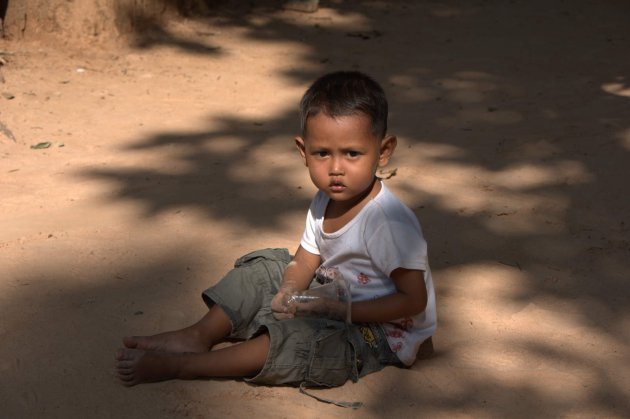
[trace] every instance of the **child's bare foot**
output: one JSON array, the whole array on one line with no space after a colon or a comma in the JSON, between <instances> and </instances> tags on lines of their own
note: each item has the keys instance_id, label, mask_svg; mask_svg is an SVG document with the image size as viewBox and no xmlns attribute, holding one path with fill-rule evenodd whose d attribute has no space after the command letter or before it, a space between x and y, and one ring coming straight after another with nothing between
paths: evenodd
<instances>
[{"instance_id":1,"label":"child's bare foot","mask_svg":"<svg viewBox=\"0 0 630 419\"><path fill-rule=\"evenodd\" d=\"M123 338L123 343L126 348L176 353L196 353L207 352L212 346L212 342L205 342L195 330L190 328L180 330L162 333L150 336L128 336Z\"/></svg>"},{"instance_id":2,"label":"child's bare foot","mask_svg":"<svg viewBox=\"0 0 630 419\"><path fill-rule=\"evenodd\" d=\"M123 348L116 351L116 367L118 376L124 386L131 386L142 383L162 381L176 378L180 378L180 365L181 355L167 353L146 351L139 349L135 349Z\"/></svg>"}]
</instances>

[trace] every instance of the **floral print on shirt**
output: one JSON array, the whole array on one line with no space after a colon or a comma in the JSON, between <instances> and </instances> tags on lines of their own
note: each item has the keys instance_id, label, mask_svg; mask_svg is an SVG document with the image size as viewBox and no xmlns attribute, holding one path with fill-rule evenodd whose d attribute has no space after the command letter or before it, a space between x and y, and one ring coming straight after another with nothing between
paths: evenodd
<instances>
[{"instance_id":1,"label":"floral print on shirt","mask_svg":"<svg viewBox=\"0 0 630 419\"><path fill-rule=\"evenodd\" d=\"M322 265L316 270L316 279L318 283L322 284L328 284L336 279L340 279L342 275L337 267L326 267Z\"/></svg>"},{"instance_id":2,"label":"floral print on shirt","mask_svg":"<svg viewBox=\"0 0 630 419\"><path fill-rule=\"evenodd\" d=\"M387 323L382 326L388 339L389 344L391 349L394 353L401 351L404 347L405 336L408 330L413 329L414 322L411 317L406 317L391 323Z\"/></svg>"},{"instance_id":3,"label":"floral print on shirt","mask_svg":"<svg viewBox=\"0 0 630 419\"><path fill-rule=\"evenodd\" d=\"M360 284L365 285L369 283L370 282L370 278L365 274L363 273L359 273L357 277L357 280Z\"/></svg>"}]
</instances>

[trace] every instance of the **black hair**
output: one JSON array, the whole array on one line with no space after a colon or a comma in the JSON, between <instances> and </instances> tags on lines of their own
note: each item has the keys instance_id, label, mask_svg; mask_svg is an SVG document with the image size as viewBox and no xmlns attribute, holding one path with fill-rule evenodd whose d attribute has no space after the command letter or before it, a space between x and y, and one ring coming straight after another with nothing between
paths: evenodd
<instances>
[{"instance_id":1,"label":"black hair","mask_svg":"<svg viewBox=\"0 0 630 419\"><path fill-rule=\"evenodd\" d=\"M300 102L300 118L302 135L305 136L306 123L308 118L322 112L333 118L363 113L371 119L372 133L380 139L384 138L387 130L388 105L386 96L381 86L372 78L358 71L340 71L327 74L316 80L306 91Z\"/></svg>"}]
</instances>

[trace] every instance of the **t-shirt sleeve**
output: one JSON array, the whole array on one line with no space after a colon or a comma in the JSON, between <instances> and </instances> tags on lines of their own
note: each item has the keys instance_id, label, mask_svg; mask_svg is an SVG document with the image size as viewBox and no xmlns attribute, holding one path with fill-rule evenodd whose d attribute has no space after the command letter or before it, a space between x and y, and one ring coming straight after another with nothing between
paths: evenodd
<instances>
[{"instance_id":1,"label":"t-shirt sleeve","mask_svg":"<svg viewBox=\"0 0 630 419\"><path fill-rule=\"evenodd\" d=\"M427 244L424 238L418 221L413 213L401 209L389 210L382 209L373 213L373 218L368 224L365 235L366 245L370 258L376 267L388 276L397 268L427 271Z\"/></svg>"},{"instance_id":2,"label":"t-shirt sleeve","mask_svg":"<svg viewBox=\"0 0 630 419\"><path fill-rule=\"evenodd\" d=\"M321 207L321 197L317 193L310 206L306 219L305 227L300 244L302 248L312 254L319 255L320 253L316 238L318 234L319 229L317 221L318 215L320 211L318 207Z\"/></svg>"}]
</instances>

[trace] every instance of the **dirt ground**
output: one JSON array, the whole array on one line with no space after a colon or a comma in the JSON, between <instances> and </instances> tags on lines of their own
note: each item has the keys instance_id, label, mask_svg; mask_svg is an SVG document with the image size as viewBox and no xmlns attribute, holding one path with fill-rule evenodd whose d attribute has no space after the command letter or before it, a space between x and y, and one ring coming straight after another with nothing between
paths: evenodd
<instances>
[{"instance_id":1,"label":"dirt ground","mask_svg":"<svg viewBox=\"0 0 630 419\"><path fill-rule=\"evenodd\" d=\"M203 20L173 21L150 36L132 43L53 43L43 39L0 41L3 81L0 85L0 302L0 416L5 418L246 417L274 418L383 417L630 417L630 298L628 290L630 250L630 4L618 1L516 1L325 2L312 14L269 8L252 9L250 13L223 9ZM335 69L361 69L382 82L391 101L390 131L399 136L399 147L391 165L398 172L385 182L417 213L427 237L438 298L439 328L434 338L436 354L407 369L390 368L343 387L316 392L325 397L364 403L355 411L316 402L290 387L256 387L237 380L177 381L123 388L113 374L113 355L123 335L152 333L189 324L205 312L199 293L220 278L238 256L263 246L296 248L313 188L293 148L299 96L316 76ZM48 149L31 147L49 141Z\"/></svg>"}]
</instances>

